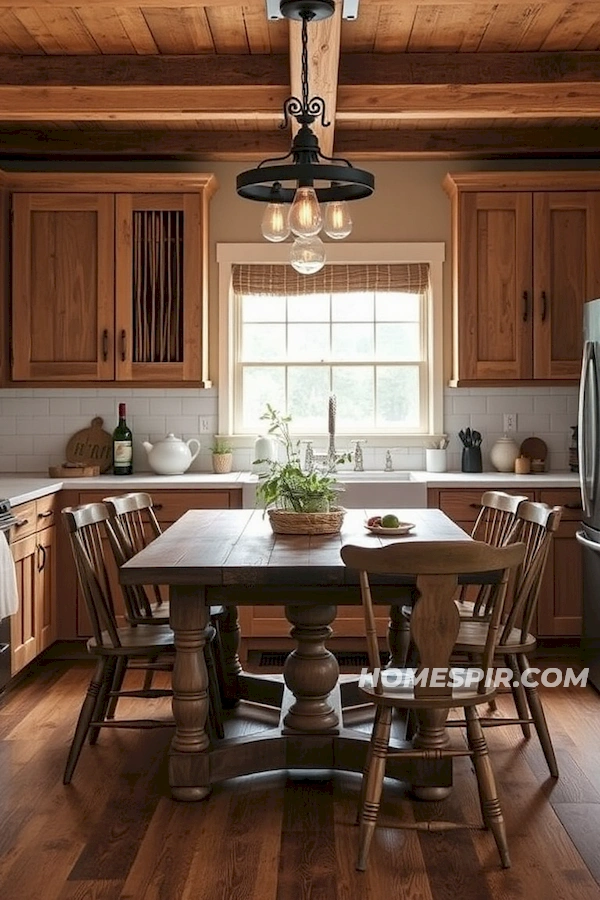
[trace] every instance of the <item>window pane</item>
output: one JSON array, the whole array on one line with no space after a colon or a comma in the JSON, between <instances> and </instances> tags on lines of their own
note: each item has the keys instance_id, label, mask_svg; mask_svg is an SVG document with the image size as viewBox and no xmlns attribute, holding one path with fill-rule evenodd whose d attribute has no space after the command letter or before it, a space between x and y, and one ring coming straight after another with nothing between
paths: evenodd
<instances>
[{"instance_id":1,"label":"window pane","mask_svg":"<svg viewBox=\"0 0 600 900\"><path fill-rule=\"evenodd\" d=\"M264 413L267 402L279 410L285 410L285 367L255 367L249 366L243 368L242 377L242 393L243 401L242 418L243 428L259 433L264 430L264 423L260 422L260 416Z\"/></svg>"},{"instance_id":2,"label":"window pane","mask_svg":"<svg viewBox=\"0 0 600 900\"><path fill-rule=\"evenodd\" d=\"M374 369L370 366L363 366L357 367L345 366L332 368L332 389L337 399L337 426L340 430L351 431L365 430L374 427Z\"/></svg>"},{"instance_id":3,"label":"window pane","mask_svg":"<svg viewBox=\"0 0 600 900\"><path fill-rule=\"evenodd\" d=\"M341 295L336 294L332 295L332 321L336 322L341 321L352 321L357 322L372 321L374 313L374 295L371 293L350 293Z\"/></svg>"},{"instance_id":4,"label":"window pane","mask_svg":"<svg viewBox=\"0 0 600 900\"><path fill-rule=\"evenodd\" d=\"M396 324L389 322L376 325L376 344L377 348L376 359L381 360L400 360L419 361L421 357L421 350L420 329L418 324Z\"/></svg>"},{"instance_id":5,"label":"window pane","mask_svg":"<svg viewBox=\"0 0 600 900\"><path fill-rule=\"evenodd\" d=\"M381 428L418 428L419 424L420 399L419 380L419 368L410 366L397 367L385 366L378 366L376 378L377 388L377 411L376 416L377 426Z\"/></svg>"},{"instance_id":6,"label":"window pane","mask_svg":"<svg viewBox=\"0 0 600 900\"><path fill-rule=\"evenodd\" d=\"M285 324L256 324L244 325L242 333L242 348L241 361L267 361L282 360L286 359L285 342Z\"/></svg>"},{"instance_id":7,"label":"window pane","mask_svg":"<svg viewBox=\"0 0 600 900\"><path fill-rule=\"evenodd\" d=\"M420 311L421 299L419 295L396 292L394 293L380 293L376 295L376 315L378 321L418 321L420 317Z\"/></svg>"},{"instance_id":8,"label":"window pane","mask_svg":"<svg viewBox=\"0 0 600 900\"><path fill-rule=\"evenodd\" d=\"M330 358L330 329L329 322L315 324L306 324L300 323L288 325L288 359L293 360L310 360L319 361Z\"/></svg>"},{"instance_id":9,"label":"window pane","mask_svg":"<svg viewBox=\"0 0 600 900\"><path fill-rule=\"evenodd\" d=\"M285 320L285 299L281 297L266 296L261 295L257 296L244 296L242 299L242 321L247 322L277 322Z\"/></svg>"},{"instance_id":10,"label":"window pane","mask_svg":"<svg viewBox=\"0 0 600 900\"><path fill-rule=\"evenodd\" d=\"M374 352L374 341L373 328L371 324L365 323L361 324L332 324L332 355L334 359L354 360L365 359L372 359Z\"/></svg>"},{"instance_id":11,"label":"window pane","mask_svg":"<svg viewBox=\"0 0 600 900\"><path fill-rule=\"evenodd\" d=\"M293 426L295 431L327 431L328 400L330 389L330 371L328 366L312 366L308 367L290 366L288 370L288 408L293 417Z\"/></svg>"},{"instance_id":12,"label":"window pane","mask_svg":"<svg viewBox=\"0 0 600 900\"><path fill-rule=\"evenodd\" d=\"M289 321L307 321L318 322L329 321L330 315L330 295L316 294L318 295L308 295L300 297L290 297L287 299L288 309L288 317Z\"/></svg>"}]
</instances>

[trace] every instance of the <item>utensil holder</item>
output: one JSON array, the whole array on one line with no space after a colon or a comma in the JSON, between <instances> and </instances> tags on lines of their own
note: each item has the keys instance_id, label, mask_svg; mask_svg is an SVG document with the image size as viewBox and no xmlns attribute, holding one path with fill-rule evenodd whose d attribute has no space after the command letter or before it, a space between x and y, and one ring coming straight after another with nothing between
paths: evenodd
<instances>
[{"instance_id":1,"label":"utensil holder","mask_svg":"<svg viewBox=\"0 0 600 900\"><path fill-rule=\"evenodd\" d=\"M434 448L425 450L426 460L426 471L431 472L445 472L447 468L447 453L445 449Z\"/></svg>"},{"instance_id":2,"label":"utensil holder","mask_svg":"<svg viewBox=\"0 0 600 900\"><path fill-rule=\"evenodd\" d=\"M462 453L462 462L461 466L462 472L473 473L478 473L482 472L482 461L481 450L479 446L472 447L464 447Z\"/></svg>"}]
</instances>

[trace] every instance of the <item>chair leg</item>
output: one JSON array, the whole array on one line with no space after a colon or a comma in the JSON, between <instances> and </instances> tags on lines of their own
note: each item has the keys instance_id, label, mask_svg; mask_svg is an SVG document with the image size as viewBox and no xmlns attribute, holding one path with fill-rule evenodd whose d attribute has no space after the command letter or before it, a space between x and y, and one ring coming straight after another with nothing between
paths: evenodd
<instances>
[{"instance_id":1,"label":"chair leg","mask_svg":"<svg viewBox=\"0 0 600 900\"><path fill-rule=\"evenodd\" d=\"M356 867L359 871L366 871L369 850L374 833L378 814L385 773L387 750L390 738L392 707L387 706L383 708L376 727L373 731L371 742L373 746L369 768L364 791L364 801L361 812L359 838L359 852Z\"/></svg>"},{"instance_id":2,"label":"chair leg","mask_svg":"<svg viewBox=\"0 0 600 900\"><path fill-rule=\"evenodd\" d=\"M103 722L107 716L111 701L110 692L113 688L116 675L116 670L119 660L109 657L106 666L103 678L103 682L98 695L96 705L93 712L91 722ZM90 745L94 745L97 741L100 731L100 726L92 726L89 730L89 736L88 738Z\"/></svg>"},{"instance_id":3,"label":"chair leg","mask_svg":"<svg viewBox=\"0 0 600 900\"><path fill-rule=\"evenodd\" d=\"M530 719L528 706L524 687L521 681L521 672L516 654L512 654L505 657L505 664L512 670L513 674L511 682L511 688L517 712L520 719ZM526 722L521 722L522 733L526 740L531 738L531 730L530 725Z\"/></svg>"},{"instance_id":4,"label":"chair leg","mask_svg":"<svg viewBox=\"0 0 600 900\"><path fill-rule=\"evenodd\" d=\"M553 778L559 778L559 773L556 757L547 724L541 701L538 692L537 687L525 685L525 692L528 704L540 742L550 773ZM529 668L529 662L527 658L524 654L520 654L518 658L519 666L522 672Z\"/></svg>"},{"instance_id":5,"label":"chair leg","mask_svg":"<svg viewBox=\"0 0 600 900\"><path fill-rule=\"evenodd\" d=\"M224 739L223 711L221 697L219 687L216 667L212 648L210 644L206 644L204 648L204 653L208 676L209 711L209 715L216 737L220 739Z\"/></svg>"},{"instance_id":6,"label":"chair leg","mask_svg":"<svg viewBox=\"0 0 600 900\"><path fill-rule=\"evenodd\" d=\"M63 779L65 785L70 783L82 749L97 703L98 696L105 679L105 673L108 661L107 657L100 657L97 662L95 671L90 682L82 705L68 756Z\"/></svg>"},{"instance_id":7,"label":"chair leg","mask_svg":"<svg viewBox=\"0 0 600 900\"><path fill-rule=\"evenodd\" d=\"M361 820L364 803L365 799L366 785L371 763L373 755L373 740L371 739L368 744L361 784L359 799L357 809L355 824L359 825ZM384 708L381 704L376 704L372 735L378 727L381 718L381 714Z\"/></svg>"},{"instance_id":8,"label":"chair leg","mask_svg":"<svg viewBox=\"0 0 600 900\"><path fill-rule=\"evenodd\" d=\"M511 864L509 854L505 826L497 794L495 780L486 742L476 709L472 707L465 707L468 743L473 755L473 761L477 778L484 822L488 825L494 837L498 850L502 867L509 868Z\"/></svg>"},{"instance_id":9,"label":"chair leg","mask_svg":"<svg viewBox=\"0 0 600 900\"><path fill-rule=\"evenodd\" d=\"M127 667L127 657L119 657L116 664L110 692L115 693L121 690L122 688L124 677ZM119 698L116 696L111 696L106 713L106 719L114 719L117 704Z\"/></svg>"}]
</instances>

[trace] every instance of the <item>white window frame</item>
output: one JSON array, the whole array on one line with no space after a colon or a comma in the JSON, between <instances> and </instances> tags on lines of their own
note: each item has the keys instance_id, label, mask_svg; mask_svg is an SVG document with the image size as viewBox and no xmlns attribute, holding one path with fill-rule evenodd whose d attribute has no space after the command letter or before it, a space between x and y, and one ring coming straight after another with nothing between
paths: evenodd
<instances>
[{"instance_id":1,"label":"white window frame","mask_svg":"<svg viewBox=\"0 0 600 900\"><path fill-rule=\"evenodd\" d=\"M427 297L429 378L428 384L429 430L428 434L403 434L388 435L380 433L356 435L369 440L374 446L391 447L400 443L404 446L424 446L443 433L443 264L445 260L445 244L441 242L343 243L327 245L327 261L331 263L381 264L424 263L429 264L430 290ZM219 434L227 437L235 448L252 447L255 435L234 434L234 374L238 325L235 314L235 299L232 287L232 267L236 264L289 264L289 244L243 243L217 243L216 250L219 273L219 361L218 412ZM300 438L319 439L324 435L295 435Z\"/></svg>"}]
</instances>

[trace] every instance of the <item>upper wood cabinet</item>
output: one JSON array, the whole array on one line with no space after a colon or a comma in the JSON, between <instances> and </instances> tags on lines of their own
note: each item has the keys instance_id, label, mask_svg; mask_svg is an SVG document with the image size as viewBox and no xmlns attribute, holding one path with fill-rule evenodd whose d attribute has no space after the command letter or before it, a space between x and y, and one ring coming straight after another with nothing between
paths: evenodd
<instances>
[{"instance_id":1,"label":"upper wood cabinet","mask_svg":"<svg viewBox=\"0 0 600 900\"><path fill-rule=\"evenodd\" d=\"M212 175L109 176L101 175L27 175L10 176L12 197L12 380L49 383L114 381L135 383L207 382L207 234L208 202L216 184Z\"/></svg>"},{"instance_id":2,"label":"upper wood cabinet","mask_svg":"<svg viewBox=\"0 0 600 900\"><path fill-rule=\"evenodd\" d=\"M504 173L447 175L444 185L452 200L454 346L453 383L458 384L577 381L581 371L583 303L600 295L600 178L597 173Z\"/></svg>"}]
</instances>

